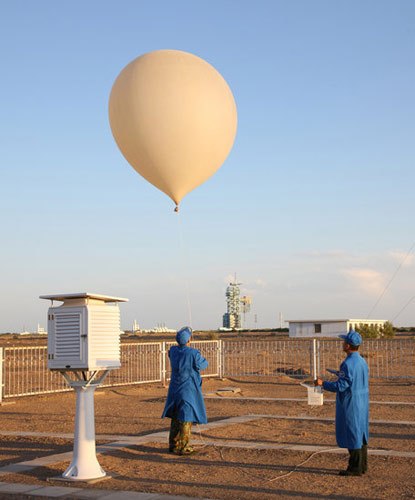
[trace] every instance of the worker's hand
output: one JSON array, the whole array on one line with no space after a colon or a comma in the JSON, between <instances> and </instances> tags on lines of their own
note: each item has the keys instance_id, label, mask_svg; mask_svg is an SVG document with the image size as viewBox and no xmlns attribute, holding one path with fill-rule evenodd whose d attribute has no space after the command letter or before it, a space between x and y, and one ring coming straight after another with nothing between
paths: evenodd
<instances>
[{"instance_id":1,"label":"worker's hand","mask_svg":"<svg viewBox=\"0 0 415 500\"><path fill-rule=\"evenodd\" d=\"M314 385L317 386L322 386L323 384L323 383L322 379L318 378L314 380Z\"/></svg>"}]
</instances>

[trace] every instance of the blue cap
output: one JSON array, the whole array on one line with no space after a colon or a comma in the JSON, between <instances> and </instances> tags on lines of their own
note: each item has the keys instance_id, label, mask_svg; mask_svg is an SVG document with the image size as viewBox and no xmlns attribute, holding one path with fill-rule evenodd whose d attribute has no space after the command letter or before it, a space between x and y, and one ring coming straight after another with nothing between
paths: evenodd
<instances>
[{"instance_id":1,"label":"blue cap","mask_svg":"<svg viewBox=\"0 0 415 500\"><path fill-rule=\"evenodd\" d=\"M346 335L339 335L339 338L343 339L346 343L353 346L357 346L361 345L362 341L362 338L360 334L353 330L352 330Z\"/></svg>"},{"instance_id":2,"label":"blue cap","mask_svg":"<svg viewBox=\"0 0 415 500\"><path fill-rule=\"evenodd\" d=\"M192 330L190 327L186 326L182 328L176 333L176 340L179 345L186 345L189 340L192 334Z\"/></svg>"}]
</instances>

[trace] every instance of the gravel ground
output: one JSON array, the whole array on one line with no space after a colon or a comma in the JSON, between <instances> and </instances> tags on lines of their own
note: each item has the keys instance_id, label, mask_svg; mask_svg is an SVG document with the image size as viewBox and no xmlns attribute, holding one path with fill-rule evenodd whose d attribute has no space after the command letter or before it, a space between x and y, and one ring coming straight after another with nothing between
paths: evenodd
<instances>
[{"instance_id":1,"label":"gravel ground","mask_svg":"<svg viewBox=\"0 0 415 500\"><path fill-rule=\"evenodd\" d=\"M354 478L338 477L338 471L346 466L347 453L317 453L275 449L255 449L256 442L278 445L302 444L335 447L334 423L317 419L334 419L333 395L327 393L325 404L319 407L308 406L306 401L289 401L251 400L243 398L306 398L306 390L288 376L277 379L210 379L204 381L204 392L215 395L217 390L232 387L241 392L226 392L215 399L205 399L210 422L239 415L261 415L262 418L202 431L202 443L197 445L198 453L190 457L178 457L168 453L165 444L151 441L138 445L112 450L98 456L100 465L114 477L94 484L76 483L80 487L165 493L218 499L325 498L343 499L370 498L415 498L415 459L410 457L369 456L369 473L362 477ZM0 427L3 431L56 433L56 437L17 436L3 435L0 450L0 466L72 450L72 442L58 435L74 431L75 398L72 392L17 399L0 407ZM160 419L167 389L156 384L100 390L95 397L96 434L140 436L169 428L169 420ZM401 382L373 382L371 386L371 399L377 401L412 403L396 405L371 404L371 420L387 420L389 424L371 424L370 448L415 452L415 425L395 425L394 421L415 421L415 383ZM45 485L47 479L61 474L69 464L61 462L17 474L2 475L2 481ZM312 421L271 418L279 415L316 418ZM243 443L242 448L228 447L230 439ZM210 440L216 441L214 446L202 444ZM196 427L194 434L195 442L200 438Z\"/></svg>"}]
</instances>

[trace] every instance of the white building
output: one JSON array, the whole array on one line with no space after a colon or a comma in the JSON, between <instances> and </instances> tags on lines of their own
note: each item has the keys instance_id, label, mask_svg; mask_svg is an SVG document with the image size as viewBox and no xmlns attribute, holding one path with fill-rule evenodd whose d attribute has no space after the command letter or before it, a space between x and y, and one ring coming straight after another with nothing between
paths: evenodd
<instances>
[{"instance_id":1,"label":"white building","mask_svg":"<svg viewBox=\"0 0 415 500\"><path fill-rule=\"evenodd\" d=\"M37 327L37 332L35 332L39 335L47 335L47 331L42 327L41 327L39 323Z\"/></svg>"},{"instance_id":2,"label":"white building","mask_svg":"<svg viewBox=\"0 0 415 500\"><path fill-rule=\"evenodd\" d=\"M167 328L165 324L158 324L157 326L151 329L146 329L140 330L141 332L146 333L175 333L178 331L175 329Z\"/></svg>"},{"instance_id":3,"label":"white building","mask_svg":"<svg viewBox=\"0 0 415 500\"><path fill-rule=\"evenodd\" d=\"M288 320L289 326L289 337L297 338L302 337L310 337L314 338L321 337L337 337L338 335L345 334L351 330L358 329L359 325L374 325L378 327L383 327L387 320L350 319L319 319L315 320Z\"/></svg>"}]
</instances>

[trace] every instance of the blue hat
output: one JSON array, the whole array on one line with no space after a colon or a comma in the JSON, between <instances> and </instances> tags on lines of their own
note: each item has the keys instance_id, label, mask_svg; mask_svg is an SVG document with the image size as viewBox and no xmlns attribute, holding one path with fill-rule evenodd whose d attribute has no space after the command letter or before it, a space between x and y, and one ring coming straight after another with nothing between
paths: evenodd
<instances>
[{"instance_id":1,"label":"blue hat","mask_svg":"<svg viewBox=\"0 0 415 500\"><path fill-rule=\"evenodd\" d=\"M179 345L186 345L189 340L192 334L192 329L188 326L181 328L176 334L176 340Z\"/></svg>"},{"instance_id":2,"label":"blue hat","mask_svg":"<svg viewBox=\"0 0 415 500\"><path fill-rule=\"evenodd\" d=\"M362 338L360 334L353 330L350 330L348 334L346 335L339 335L339 338L341 338L348 344L353 346L357 346L361 345L362 341Z\"/></svg>"}]
</instances>

